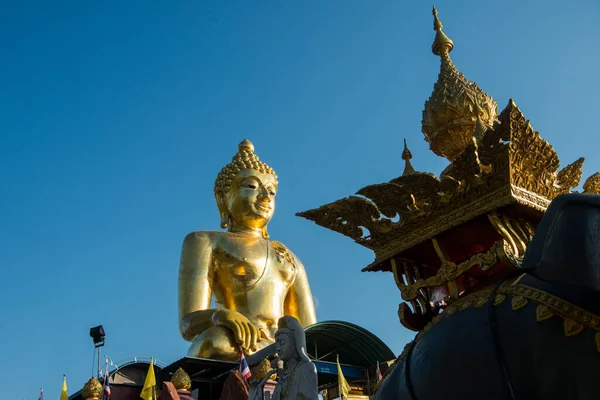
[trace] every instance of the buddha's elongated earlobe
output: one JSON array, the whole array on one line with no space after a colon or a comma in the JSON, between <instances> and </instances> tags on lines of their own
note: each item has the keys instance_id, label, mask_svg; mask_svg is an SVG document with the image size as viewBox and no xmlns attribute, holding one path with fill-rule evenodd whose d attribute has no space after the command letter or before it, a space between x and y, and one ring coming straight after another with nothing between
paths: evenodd
<instances>
[{"instance_id":1,"label":"buddha's elongated earlobe","mask_svg":"<svg viewBox=\"0 0 600 400\"><path fill-rule=\"evenodd\" d=\"M220 224L221 228L226 229L229 225L229 220L230 218L226 203L223 195L217 195L215 196L217 203L218 207L220 216Z\"/></svg>"},{"instance_id":2,"label":"buddha's elongated earlobe","mask_svg":"<svg viewBox=\"0 0 600 400\"><path fill-rule=\"evenodd\" d=\"M268 239L270 237L267 230L267 226L265 225L262 230L262 235L264 239Z\"/></svg>"}]
</instances>

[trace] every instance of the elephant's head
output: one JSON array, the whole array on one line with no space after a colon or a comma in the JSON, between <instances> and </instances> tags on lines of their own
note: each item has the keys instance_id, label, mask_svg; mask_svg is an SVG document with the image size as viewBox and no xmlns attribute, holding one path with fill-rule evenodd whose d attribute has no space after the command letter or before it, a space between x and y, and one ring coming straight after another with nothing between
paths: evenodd
<instances>
[{"instance_id":1,"label":"elephant's head","mask_svg":"<svg viewBox=\"0 0 600 400\"><path fill-rule=\"evenodd\" d=\"M532 240L528 247L523 260L523 267L533 269L534 275L543 280L555 283L574 285L584 287L600 292L600 195L590 194L565 194L553 200L542 219Z\"/></svg>"}]
</instances>

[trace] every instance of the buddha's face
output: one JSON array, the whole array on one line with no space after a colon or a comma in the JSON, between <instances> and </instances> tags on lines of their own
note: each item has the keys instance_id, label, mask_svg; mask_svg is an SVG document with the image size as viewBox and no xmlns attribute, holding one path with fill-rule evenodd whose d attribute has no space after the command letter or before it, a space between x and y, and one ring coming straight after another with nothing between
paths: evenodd
<instances>
[{"instance_id":1,"label":"buddha's face","mask_svg":"<svg viewBox=\"0 0 600 400\"><path fill-rule=\"evenodd\" d=\"M231 188L225 196L225 201L230 220L234 226L242 226L254 228L262 228L266 226L272 218L275 207L275 197L277 193L278 183L275 176L259 172L254 170L247 169L239 172L234 179L232 183Z\"/></svg>"},{"instance_id":2,"label":"buddha's face","mask_svg":"<svg viewBox=\"0 0 600 400\"><path fill-rule=\"evenodd\" d=\"M276 336L276 350L279 359L285 362L292 360L295 356L296 350L294 341L292 337L287 333L278 333Z\"/></svg>"}]
</instances>

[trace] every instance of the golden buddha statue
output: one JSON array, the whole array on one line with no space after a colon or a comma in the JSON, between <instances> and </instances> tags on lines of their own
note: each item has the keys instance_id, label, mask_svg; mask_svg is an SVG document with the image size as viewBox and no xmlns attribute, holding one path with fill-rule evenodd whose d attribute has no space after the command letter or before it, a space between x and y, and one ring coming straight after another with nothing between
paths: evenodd
<instances>
[{"instance_id":1,"label":"golden buddha statue","mask_svg":"<svg viewBox=\"0 0 600 400\"><path fill-rule=\"evenodd\" d=\"M221 227L228 231L199 231L188 234L183 243L179 276L179 319L180 333L185 340L192 342L187 356L233 361L238 360L241 347L245 354L250 354L274 342L274 336L279 318L285 315L295 316L304 328L316 322L314 304L305 269L299 259L281 243L268 240L267 225L273 216L278 185L277 177L273 169L261 161L254 153L254 145L246 139L238 145L238 152L229 164L222 169L216 179L214 191L221 219ZM214 295L216 308L211 308L211 299Z\"/></svg>"}]
</instances>

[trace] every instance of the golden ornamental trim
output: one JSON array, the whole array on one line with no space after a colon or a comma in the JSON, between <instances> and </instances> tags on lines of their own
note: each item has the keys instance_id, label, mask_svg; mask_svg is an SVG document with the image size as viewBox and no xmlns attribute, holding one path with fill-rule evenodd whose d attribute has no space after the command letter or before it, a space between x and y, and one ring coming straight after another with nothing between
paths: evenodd
<instances>
[{"instance_id":1,"label":"golden ornamental trim","mask_svg":"<svg viewBox=\"0 0 600 400\"><path fill-rule=\"evenodd\" d=\"M580 332L584 329L579 330L578 325L598 331L600 331L600 317L586 310L549 293L539 289L525 285L518 284L513 286L509 286L503 289L504 293L514 296L519 296L534 301L540 305L546 306L547 310L542 313L546 316L541 321L551 318L553 316L558 316L565 320L565 332L566 336L571 336ZM540 314L543 312L536 310L536 320L540 321Z\"/></svg>"},{"instance_id":2,"label":"golden ornamental trim","mask_svg":"<svg viewBox=\"0 0 600 400\"><path fill-rule=\"evenodd\" d=\"M434 28L436 34L432 49L433 53L440 57L440 71L431 96L426 102L422 114L422 131L430 145L430 149L436 154L452 161L467 147L478 126L482 132L492 126L497 117L497 103L488 95L480 89L476 83L468 80L454 65L449 54L454 48L452 40L442 31L443 27L434 7Z\"/></svg>"},{"instance_id":3,"label":"golden ornamental trim","mask_svg":"<svg viewBox=\"0 0 600 400\"><path fill-rule=\"evenodd\" d=\"M488 129L479 140L473 138L467 147L439 177L431 173L417 172L401 176L384 183L366 186L352 196L297 214L318 224L347 236L375 252L375 261L364 270L369 270L393 256L456 226L505 206L512 205L541 213L545 211L551 200L561 194L568 193L580 183L583 157L560 170L558 155L550 144L540 137L511 99L492 128ZM586 182L589 190L600 190L600 175L596 174Z\"/></svg>"},{"instance_id":4,"label":"golden ornamental trim","mask_svg":"<svg viewBox=\"0 0 600 400\"><path fill-rule=\"evenodd\" d=\"M426 279L421 279L417 274L415 282L408 280L408 285L404 283L401 276L403 272L408 275L407 271L409 267L406 262L402 263L402 270L400 270L395 260L392 257L391 262L396 284L400 290L402 299L406 301L414 300L417 296L420 290L428 287L432 287L453 282L463 274L473 268L478 267L483 271L487 270L508 257L507 244L504 240L500 240L492 245L490 249L484 252L476 254L465 261L458 264L450 261L443 261L435 276L430 277ZM450 295L451 298L458 298L458 292Z\"/></svg>"},{"instance_id":5,"label":"golden ornamental trim","mask_svg":"<svg viewBox=\"0 0 600 400\"><path fill-rule=\"evenodd\" d=\"M536 311L536 320L538 323L551 318L555 315L554 314L551 309L548 306L541 304L537 306Z\"/></svg>"},{"instance_id":6,"label":"golden ornamental trim","mask_svg":"<svg viewBox=\"0 0 600 400\"><path fill-rule=\"evenodd\" d=\"M559 297L537 288L517 283L522 276L513 281L506 281L498 287L494 300L493 306L499 306L506 300L507 296L511 296L511 309L515 312L527 306L531 302L536 303L536 322L542 322L555 316L562 317L565 337L574 336L582 332L586 328L597 331L594 338L597 351L600 352L600 317ZM489 303L493 290L491 286L455 300L446 307L444 311L433 318L415 337L412 341L406 344L402 352L392 366L404 358L412 345L417 343L429 330L443 319L449 317L455 313L472 308L480 308Z\"/></svg>"},{"instance_id":7,"label":"golden ornamental trim","mask_svg":"<svg viewBox=\"0 0 600 400\"><path fill-rule=\"evenodd\" d=\"M583 185L584 193L591 194L600 194L600 172L597 172L589 177Z\"/></svg>"}]
</instances>

